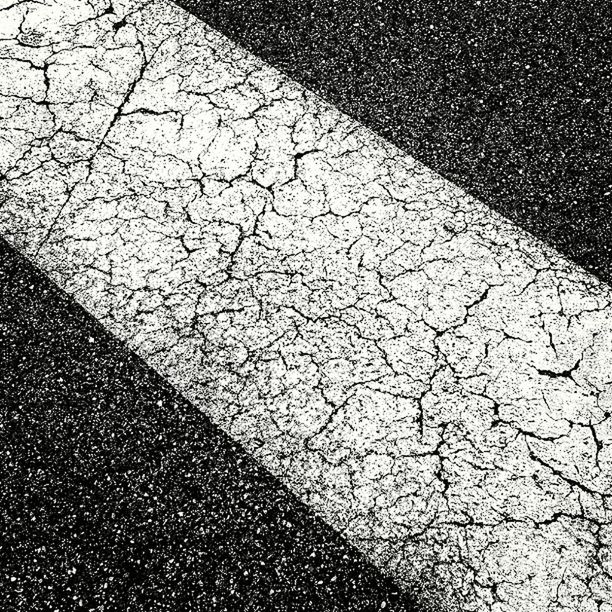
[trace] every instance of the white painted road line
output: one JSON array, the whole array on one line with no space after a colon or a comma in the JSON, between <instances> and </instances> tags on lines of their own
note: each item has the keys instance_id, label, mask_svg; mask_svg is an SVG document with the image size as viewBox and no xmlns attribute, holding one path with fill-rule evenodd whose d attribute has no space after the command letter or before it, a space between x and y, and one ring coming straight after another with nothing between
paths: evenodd
<instances>
[{"instance_id":1,"label":"white painted road line","mask_svg":"<svg viewBox=\"0 0 612 612\"><path fill-rule=\"evenodd\" d=\"M173 5L160 2L113 4L115 14L105 14L106 6L77 1L59 4L22 3L4 12L0 66L2 103L1 233L245 447L319 513L401 583L463 611L612 610L612 580L609 574L612 380L612 312L609 289L444 180Z\"/></svg>"}]
</instances>

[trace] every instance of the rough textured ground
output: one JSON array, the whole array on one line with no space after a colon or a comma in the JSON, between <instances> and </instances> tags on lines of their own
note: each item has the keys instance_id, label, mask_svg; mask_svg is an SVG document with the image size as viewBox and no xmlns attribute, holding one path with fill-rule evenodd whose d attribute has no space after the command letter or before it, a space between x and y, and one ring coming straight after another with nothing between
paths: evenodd
<instances>
[{"instance_id":1,"label":"rough textured ground","mask_svg":"<svg viewBox=\"0 0 612 612\"><path fill-rule=\"evenodd\" d=\"M612 183L610 172L612 165L612 72L609 66L612 55L612 22L607 1L595 0L177 0L211 26L341 109L534 235L607 282L612 283Z\"/></svg>"},{"instance_id":2,"label":"rough textured ground","mask_svg":"<svg viewBox=\"0 0 612 612\"><path fill-rule=\"evenodd\" d=\"M299 501L239 447L91 317L0 238L0 491L0 609L4 612L56 611L187 612L312 612L415 612L409 598Z\"/></svg>"},{"instance_id":3,"label":"rough textured ground","mask_svg":"<svg viewBox=\"0 0 612 612\"><path fill-rule=\"evenodd\" d=\"M447 593L447 605L463 611L612 611L612 580L610 573L612 445L612 313L610 290L407 156L170 3L74 3L19 3L3 11L0 74L2 101L2 233L173 384L328 521L406 587Z\"/></svg>"}]
</instances>

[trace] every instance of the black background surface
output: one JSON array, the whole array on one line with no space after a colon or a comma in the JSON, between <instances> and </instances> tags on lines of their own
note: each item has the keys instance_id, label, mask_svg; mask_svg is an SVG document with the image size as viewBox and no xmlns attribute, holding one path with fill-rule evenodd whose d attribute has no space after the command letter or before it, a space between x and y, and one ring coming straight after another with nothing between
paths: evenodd
<instances>
[{"instance_id":1,"label":"black background surface","mask_svg":"<svg viewBox=\"0 0 612 612\"><path fill-rule=\"evenodd\" d=\"M510 0L178 0L180 5L348 113L532 233L544 240L604 280L612 281L612 86L612 10L609 3L598 0Z\"/></svg>"},{"instance_id":2,"label":"black background surface","mask_svg":"<svg viewBox=\"0 0 612 612\"><path fill-rule=\"evenodd\" d=\"M385 601L385 610L413 610L409 600L338 535L314 515L199 412L30 265L0 240L0 577L0 607L3 611L140 610L374 611Z\"/></svg>"}]
</instances>

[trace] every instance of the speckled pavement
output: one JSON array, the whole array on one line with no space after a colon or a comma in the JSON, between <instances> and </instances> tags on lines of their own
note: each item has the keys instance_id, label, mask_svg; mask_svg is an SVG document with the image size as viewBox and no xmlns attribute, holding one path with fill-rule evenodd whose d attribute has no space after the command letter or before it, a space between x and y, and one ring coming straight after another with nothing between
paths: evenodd
<instances>
[{"instance_id":1,"label":"speckled pavement","mask_svg":"<svg viewBox=\"0 0 612 612\"><path fill-rule=\"evenodd\" d=\"M332 103L466 191L607 282L612 282L612 105L612 23L608 4L599 0L376 0L177 0L182 5L210 25Z\"/></svg>"},{"instance_id":2,"label":"speckled pavement","mask_svg":"<svg viewBox=\"0 0 612 612\"><path fill-rule=\"evenodd\" d=\"M408 597L367 563L357 551L295 499L293 495L156 374L4 242L0 240L0 427L2 499L0 503L0 608L5 612L40 610L228 611L384 611L409 612L415 609Z\"/></svg>"},{"instance_id":3,"label":"speckled pavement","mask_svg":"<svg viewBox=\"0 0 612 612\"><path fill-rule=\"evenodd\" d=\"M612 310L610 288L462 190L173 4L162 2L75 2L57 4L19 3L3 12L0 87L3 102L0 233L285 485L425 607L466 611L612 611L610 544Z\"/></svg>"}]
</instances>

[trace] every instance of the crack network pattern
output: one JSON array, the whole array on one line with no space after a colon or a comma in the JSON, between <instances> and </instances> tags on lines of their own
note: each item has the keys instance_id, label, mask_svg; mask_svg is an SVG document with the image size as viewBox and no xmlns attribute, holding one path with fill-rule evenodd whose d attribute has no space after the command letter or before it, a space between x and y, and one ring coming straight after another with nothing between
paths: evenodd
<instances>
[{"instance_id":1,"label":"crack network pattern","mask_svg":"<svg viewBox=\"0 0 612 612\"><path fill-rule=\"evenodd\" d=\"M15 245L284 482L404 587L443 590L449 607L467 611L612 611L611 505L612 475L612 296L608 288L432 172L178 8L160 1L7 1L0 10L0 232Z\"/></svg>"}]
</instances>

